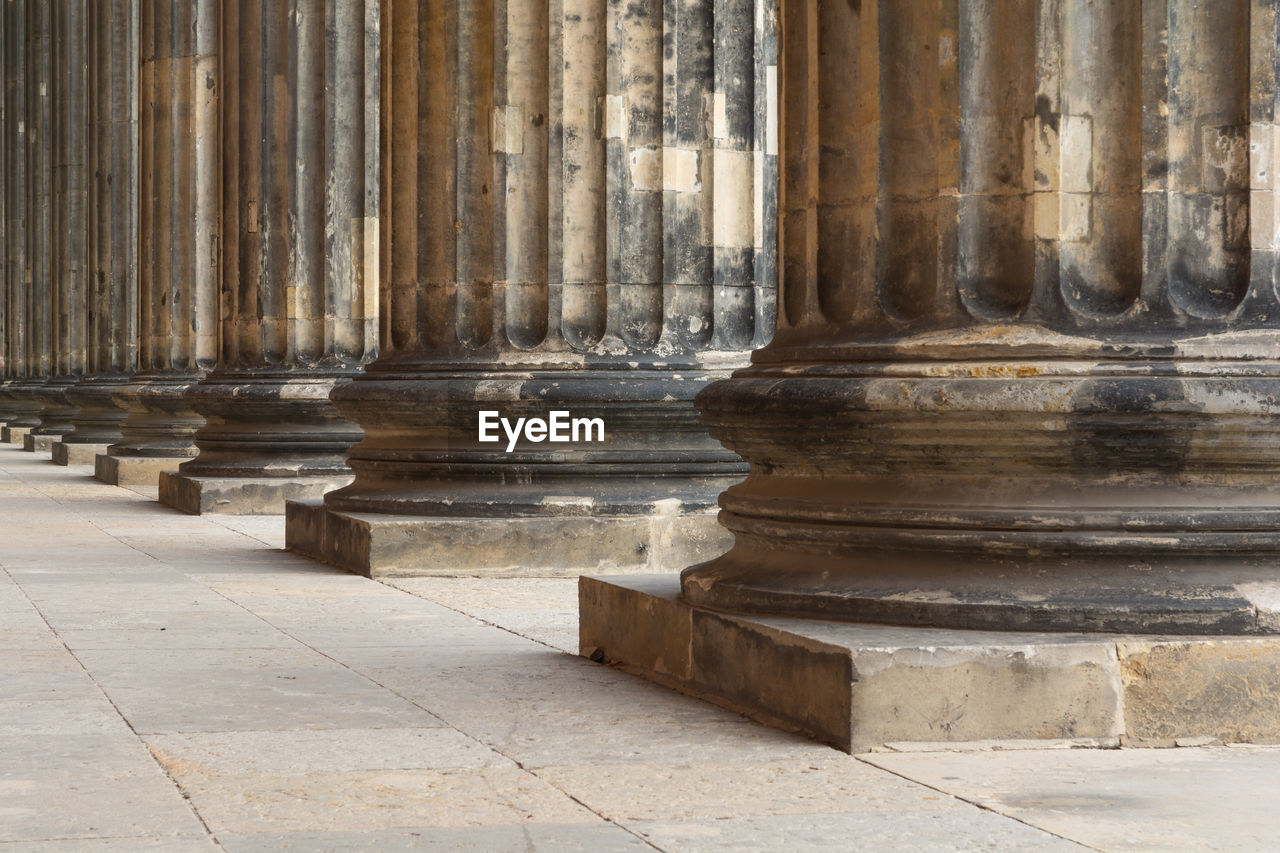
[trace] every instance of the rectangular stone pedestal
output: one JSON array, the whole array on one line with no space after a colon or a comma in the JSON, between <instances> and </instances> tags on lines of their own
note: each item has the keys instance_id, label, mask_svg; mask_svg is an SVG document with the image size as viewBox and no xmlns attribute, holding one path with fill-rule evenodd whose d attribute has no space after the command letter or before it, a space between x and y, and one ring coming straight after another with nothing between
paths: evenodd
<instances>
[{"instance_id":1,"label":"rectangular stone pedestal","mask_svg":"<svg viewBox=\"0 0 1280 853\"><path fill-rule=\"evenodd\" d=\"M25 437L30 431L30 427L11 427L5 426L0 431L0 441L19 446L23 446Z\"/></svg>"},{"instance_id":2,"label":"rectangular stone pedestal","mask_svg":"<svg viewBox=\"0 0 1280 853\"><path fill-rule=\"evenodd\" d=\"M586 573L673 571L725 552L732 537L716 523L715 511L681 515L609 516L555 516L512 518L448 518L326 511L320 502L290 502L286 511L286 545L287 549L368 577L414 576L571 577Z\"/></svg>"},{"instance_id":3,"label":"rectangular stone pedestal","mask_svg":"<svg viewBox=\"0 0 1280 853\"><path fill-rule=\"evenodd\" d=\"M159 474L159 498L162 503L186 513L196 515L212 513L246 515L280 515L285 513L286 502L292 500L318 500L327 492L341 488L351 482L351 477L327 478L320 477L236 478L191 477L171 470Z\"/></svg>"},{"instance_id":4,"label":"rectangular stone pedestal","mask_svg":"<svg viewBox=\"0 0 1280 853\"><path fill-rule=\"evenodd\" d=\"M108 445L102 444L92 444L68 443L60 441L52 445L51 451L53 463L65 466L95 465L96 456L106 452Z\"/></svg>"},{"instance_id":5,"label":"rectangular stone pedestal","mask_svg":"<svg viewBox=\"0 0 1280 853\"><path fill-rule=\"evenodd\" d=\"M162 471L175 470L186 458L162 457L118 457L100 453L95 459L95 478L110 485L127 486L156 486Z\"/></svg>"},{"instance_id":6,"label":"rectangular stone pedestal","mask_svg":"<svg viewBox=\"0 0 1280 853\"><path fill-rule=\"evenodd\" d=\"M28 432L23 438L23 449L28 452L51 452L52 445L58 440L58 436L52 435L39 435Z\"/></svg>"},{"instance_id":7,"label":"rectangular stone pedestal","mask_svg":"<svg viewBox=\"0 0 1280 853\"><path fill-rule=\"evenodd\" d=\"M710 700L770 724L799 731L848 751L863 751L894 742L944 742L1081 739L1097 745L1162 746L1208 738L1229 742L1280 743L1280 637L1173 637L961 631L732 615L691 607L680 600L678 577L659 575L580 579L580 651L585 657L621 666L643 677Z\"/></svg>"}]
</instances>

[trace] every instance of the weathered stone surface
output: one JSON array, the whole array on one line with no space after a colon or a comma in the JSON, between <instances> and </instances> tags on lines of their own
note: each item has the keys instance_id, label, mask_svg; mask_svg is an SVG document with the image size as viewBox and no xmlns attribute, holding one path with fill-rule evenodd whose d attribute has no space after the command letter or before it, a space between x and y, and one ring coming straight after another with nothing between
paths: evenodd
<instances>
[{"instance_id":1,"label":"weathered stone surface","mask_svg":"<svg viewBox=\"0 0 1280 853\"><path fill-rule=\"evenodd\" d=\"M56 464L64 466L94 466L98 455L106 453L108 445L103 444L69 443L60 441L53 444L50 449L52 461Z\"/></svg>"},{"instance_id":2,"label":"weathered stone surface","mask_svg":"<svg viewBox=\"0 0 1280 853\"><path fill-rule=\"evenodd\" d=\"M183 474L180 465L178 471L163 471L159 477L159 501L188 514L222 513L240 515L278 515L288 500L321 499L325 492L342 487L350 481L350 477L325 478L320 476L292 477L274 475L262 478L236 477L196 477Z\"/></svg>"},{"instance_id":3,"label":"weathered stone surface","mask_svg":"<svg viewBox=\"0 0 1280 853\"><path fill-rule=\"evenodd\" d=\"M286 540L290 549L366 576L459 575L571 577L586 572L673 571L684 563L717 553L729 543L711 512L681 514L658 508L653 514L553 516L520 518L440 517L426 519L389 514L351 513L291 502L286 520Z\"/></svg>"},{"instance_id":4,"label":"weathered stone surface","mask_svg":"<svg viewBox=\"0 0 1280 853\"><path fill-rule=\"evenodd\" d=\"M95 469L94 477L106 484L122 486L144 486L155 487L158 483L161 472L176 471L180 460L175 458L114 456L107 453L96 456L94 462Z\"/></svg>"},{"instance_id":5,"label":"weathered stone surface","mask_svg":"<svg viewBox=\"0 0 1280 853\"><path fill-rule=\"evenodd\" d=\"M1274 744L1280 737L1274 679L1280 647L1273 638L1174 638L1147 641L1116 635L943 630L717 613L687 604L671 576L581 579L580 653L595 660L620 664L641 675L855 752L887 744L1027 740L1167 746L1197 739Z\"/></svg>"},{"instance_id":6,"label":"weathered stone surface","mask_svg":"<svg viewBox=\"0 0 1280 853\"><path fill-rule=\"evenodd\" d=\"M1123 642L1117 645L1124 684L1126 745L1168 746L1187 738L1206 737L1227 743L1280 743L1280 639Z\"/></svg>"},{"instance_id":7,"label":"weathered stone surface","mask_svg":"<svg viewBox=\"0 0 1280 853\"><path fill-rule=\"evenodd\" d=\"M36 452L49 453L53 444L58 436L43 434L37 434L32 432L23 435L23 449L28 452Z\"/></svg>"}]
</instances>

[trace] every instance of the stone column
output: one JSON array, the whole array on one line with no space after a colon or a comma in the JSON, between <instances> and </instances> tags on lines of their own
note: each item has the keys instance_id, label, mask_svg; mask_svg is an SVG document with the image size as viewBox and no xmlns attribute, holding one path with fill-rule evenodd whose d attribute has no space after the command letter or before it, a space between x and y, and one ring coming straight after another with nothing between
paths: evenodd
<instances>
[{"instance_id":1,"label":"stone column","mask_svg":"<svg viewBox=\"0 0 1280 853\"><path fill-rule=\"evenodd\" d=\"M36 395L44 404L40 423L24 440L24 449L50 451L54 443L74 429L75 404L66 395L84 375L87 325L87 179L87 105L86 0L56 0L42 12L50 17L50 64L52 75L48 93L50 132L37 157L50 159L48 178L49 212L47 239L48 304L50 344L49 379ZM43 181L39 167L32 176Z\"/></svg>"},{"instance_id":2,"label":"stone column","mask_svg":"<svg viewBox=\"0 0 1280 853\"><path fill-rule=\"evenodd\" d=\"M139 134L139 307L138 370L130 382L117 390L113 399L129 413L121 426L122 438L96 459L96 476L107 483L155 485L161 472L196 454L191 438L203 422L185 395L215 363L218 345L218 287L220 217L218 143L219 66L219 8L217 0L142 0L140 5Z\"/></svg>"},{"instance_id":3,"label":"stone column","mask_svg":"<svg viewBox=\"0 0 1280 853\"><path fill-rule=\"evenodd\" d=\"M1276 427L1280 406L1280 310L1276 289L1277 25L1272 1L1097 3L1076 0L912 5L783 2L781 253L783 272L777 335L748 368L704 391L698 405L713 434L751 463L751 477L722 495L722 521L736 539L729 553L683 573L685 601L718 609L920 625L1036 630L1210 633L1276 632L1276 562L1280 549Z\"/></svg>"},{"instance_id":4,"label":"stone column","mask_svg":"<svg viewBox=\"0 0 1280 853\"><path fill-rule=\"evenodd\" d=\"M227 51L223 65L222 204L224 214L221 347L216 369L190 392L190 400L208 422L194 438L200 455L161 477L161 501L189 513L283 514L287 498L316 498L351 481L345 451L360 438L360 429L340 416L328 397L334 387L349 380L375 353L377 304L378 15L374 0L314 0L293 4L262 0L225 0L221 21Z\"/></svg>"},{"instance_id":5,"label":"stone column","mask_svg":"<svg viewBox=\"0 0 1280 853\"><path fill-rule=\"evenodd\" d=\"M74 257L87 263L84 377L67 392L68 401L78 409L72 421L75 429L52 447L53 462L60 464L94 464L95 457L121 438L120 427L127 413L112 398L137 367L137 315L138 57L138 0L109 0L88 3L86 20L88 75L86 250Z\"/></svg>"},{"instance_id":6,"label":"stone column","mask_svg":"<svg viewBox=\"0 0 1280 853\"><path fill-rule=\"evenodd\" d=\"M4 352L6 382L0 388L0 407L5 425L0 436L4 441L21 445L26 432L38 425L42 404L34 397L28 358L31 339L31 289L27 265L28 214L27 175L27 130L30 120L28 107L27 18L28 0L5 0L4 11L5 131L4 149L5 271L6 334Z\"/></svg>"},{"instance_id":7,"label":"stone column","mask_svg":"<svg viewBox=\"0 0 1280 853\"><path fill-rule=\"evenodd\" d=\"M332 393L342 413L360 425L366 437L347 456L356 480L317 503L291 503L287 525L289 548L362 573L555 573L677 565L722 549L713 509L716 493L743 474L743 464L708 437L691 404L696 392L741 362L772 325L768 266L758 262L764 220L752 130L758 124L751 53L732 38L752 17L720 19L708 1L664 9L663 3L584 0L435 3L389 0L382 4L382 229L380 357L363 374ZM557 410L580 420L576 440L554 443L535 431L508 446L495 423L495 441L480 441L479 418L486 411L508 419L549 418ZM716 61L710 45L721 37L735 45Z\"/></svg>"},{"instance_id":8,"label":"stone column","mask_svg":"<svg viewBox=\"0 0 1280 853\"><path fill-rule=\"evenodd\" d=\"M25 237L21 278L21 305L13 320L27 329L21 345L22 376L6 392L20 407L25 417L19 422L12 422L6 433L8 440L23 445L31 432L53 437L69 429L69 411L58 387L46 394L54 363L54 323L51 269L51 247L52 129L50 95L52 85L51 4L29 0L22 14L25 122L22 156L25 176L21 206Z\"/></svg>"}]
</instances>

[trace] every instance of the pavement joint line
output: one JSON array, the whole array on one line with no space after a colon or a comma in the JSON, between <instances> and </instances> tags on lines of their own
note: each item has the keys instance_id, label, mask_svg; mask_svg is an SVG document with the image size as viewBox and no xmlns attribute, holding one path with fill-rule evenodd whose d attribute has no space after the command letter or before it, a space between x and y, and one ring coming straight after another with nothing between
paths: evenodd
<instances>
[{"instance_id":1,"label":"pavement joint line","mask_svg":"<svg viewBox=\"0 0 1280 853\"><path fill-rule=\"evenodd\" d=\"M94 677L92 673L49 622L44 612L35 601L31 599L23 585L0 564L0 569L15 586L39 616L44 625L108 703L121 721L143 749L156 767L173 786L190 812L204 830L208 839L221 849L220 845L210 827L196 808L188 793L183 787L156 758L150 747L121 710L110 694Z\"/></svg>"},{"instance_id":2,"label":"pavement joint line","mask_svg":"<svg viewBox=\"0 0 1280 853\"><path fill-rule=\"evenodd\" d=\"M1107 853L1106 849L1091 846L1075 839L1062 835L1044 827L1037 825L1015 815L1005 813L980 802L913 778L901 771L879 766L859 755L853 755L852 758L875 769L883 770L908 782L936 792L942 795L1005 819L1018 823L1068 843L1076 845L1085 850L1097 851L1095 853Z\"/></svg>"},{"instance_id":3,"label":"pavement joint line","mask_svg":"<svg viewBox=\"0 0 1280 853\"><path fill-rule=\"evenodd\" d=\"M333 657L322 650L290 634L288 630L275 625L265 618L257 616L271 627L319 655L335 663L344 669L420 709L449 729L469 740L505 758L520 770L558 792L604 822L617 827L654 850L664 851L631 828L608 817L573 794L541 775L535 770L493 744L487 743L479 737L464 730L418 701ZM477 618L462 611L395 587L391 587L402 594L428 601L472 618ZM218 590L211 590L247 612L252 613L240 603L226 596ZM481 620L487 627L502 628ZM557 652L564 653L559 649L548 646ZM521 637L534 643L539 641Z\"/></svg>"}]
</instances>

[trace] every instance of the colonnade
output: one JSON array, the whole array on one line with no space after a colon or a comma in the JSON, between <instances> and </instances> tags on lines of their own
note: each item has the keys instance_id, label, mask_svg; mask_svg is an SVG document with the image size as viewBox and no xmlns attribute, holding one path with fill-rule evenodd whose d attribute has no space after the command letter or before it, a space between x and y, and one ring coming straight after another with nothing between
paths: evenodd
<instances>
[{"instance_id":1,"label":"colonnade","mask_svg":"<svg viewBox=\"0 0 1280 853\"><path fill-rule=\"evenodd\" d=\"M726 376L773 333L776 266L776 13L764 2L627 3L605 0L427 3L422 0L109 0L5 0L3 26L3 357L0 415L7 437L64 464L92 464L100 481L157 487L160 501L186 512L286 513L290 548L364 573L675 567L722 552L728 538L715 522L716 495L746 472L744 463L709 437L691 402L707 383ZM583 444L480 442L476 418L490 408L513 420L560 410L604 424L602 439Z\"/></svg>"}]
</instances>

